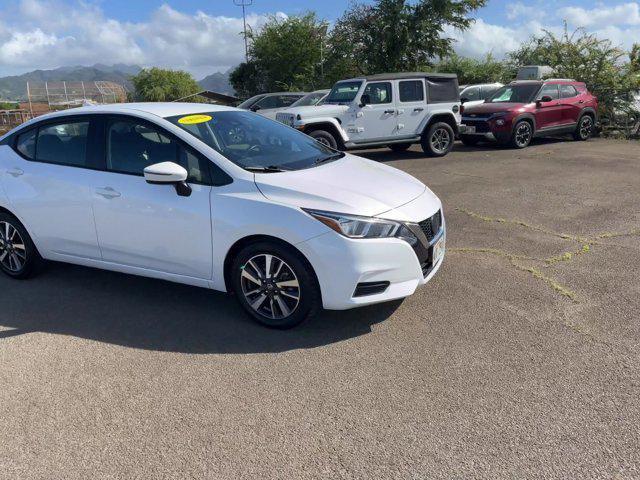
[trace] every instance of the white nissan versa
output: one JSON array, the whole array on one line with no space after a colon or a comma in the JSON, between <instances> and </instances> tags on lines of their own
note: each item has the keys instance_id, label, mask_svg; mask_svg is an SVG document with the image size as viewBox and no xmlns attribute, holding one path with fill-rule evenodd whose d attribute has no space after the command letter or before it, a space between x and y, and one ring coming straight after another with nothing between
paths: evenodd
<instances>
[{"instance_id":1,"label":"white nissan versa","mask_svg":"<svg viewBox=\"0 0 640 480\"><path fill-rule=\"evenodd\" d=\"M440 267L444 255L445 227L440 200L417 179L392 167L333 150L294 129L251 112L204 104L152 103L85 107L52 114L29 121L0 139L0 266L13 279L32 276L43 258L174 281L224 291L233 291L246 311L258 322L277 328L293 327L322 308L339 310L406 297L431 278Z\"/></svg>"}]
</instances>

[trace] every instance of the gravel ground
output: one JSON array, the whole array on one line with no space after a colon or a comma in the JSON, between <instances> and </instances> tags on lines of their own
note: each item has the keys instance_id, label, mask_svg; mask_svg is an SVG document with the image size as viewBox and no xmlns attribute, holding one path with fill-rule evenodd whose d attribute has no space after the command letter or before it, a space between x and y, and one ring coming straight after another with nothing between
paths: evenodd
<instances>
[{"instance_id":1,"label":"gravel ground","mask_svg":"<svg viewBox=\"0 0 640 480\"><path fill-rule=\"evenodd\" d=\"M26 283L0 279L0 479L172 478L326 479L579 478L640 478L640 280L640 143L600 140L583 143L541 140L524 151L456 145L455 152L442 159L425 159L418 148L396 155L385 149L361 154L412 173L442 198L448 223L448 251L444 266L432 282L405 301L341 313L329 312L293 331L273 332L251 323L229 296L196 288L54 263L40 276Z\"/></svg>"}]
</instances>

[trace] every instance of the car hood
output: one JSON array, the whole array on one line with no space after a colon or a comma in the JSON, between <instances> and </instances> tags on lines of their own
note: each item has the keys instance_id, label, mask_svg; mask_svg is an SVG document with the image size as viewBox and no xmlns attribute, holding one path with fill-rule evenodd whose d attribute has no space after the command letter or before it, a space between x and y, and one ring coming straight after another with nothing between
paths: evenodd
<instances>
[{"instance_id":1,"label":"car hood","mask_svg":"<svg viewBox=\"0 0 640 480\"><path fill-rule=\"evenodd\" d=\"M349 105L343 105L323 104L325 105L313 106L306 106L283 109L282 112L290 114L299 115L303 118L307 118L323 116L333 116L341 114L349 109Z\"/></svg>"},{"instance_id":2,"label":"car hood","mask_svg":"<svg viewBox=\"0 0 640 480\"><path fill-rule=\"evenodd\" d=\"M476 105L474 105L467 107L465 103L464 116L470 116L473 114L484 114L508 111L522 108L527 104L519 103L501 103L497 102L495 103L483 103Z\"/></svg>"},{"instance_id":3,"label":"car hood","mask_svg":"<svg viewBox=\"0 0 640 480\"><path fill-rule=\"evenodd\" d=\"M297 207L368 216L375 216L394 209L407 203L425 193L433 197L434 205L439 204L437 197L421 182L410 175L389 166L348 154L342 158L316 167L295 171L276 173L255 173L255 183L264 196L273 201Z\"/></svg>"}]
</instances>

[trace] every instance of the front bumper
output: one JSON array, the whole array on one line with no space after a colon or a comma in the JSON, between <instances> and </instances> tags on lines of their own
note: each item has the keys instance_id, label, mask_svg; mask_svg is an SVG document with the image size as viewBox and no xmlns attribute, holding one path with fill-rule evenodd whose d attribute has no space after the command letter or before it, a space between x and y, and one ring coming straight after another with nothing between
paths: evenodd
<instances>
[{"instance_id":1,"label":"front bumper","mask_svg":"<svg viewBox=\"0 0 640 480\"><path fill-rule=\"evenodd\" d=\"M465 124L465 131L461 133L466 136L471 136L480 137L492 141L504 142L510 139L511 133L512 123L511 119L503 116L491 116L487 117L462 117ZM501 125L497 125L496 121L500 119L504 123Z\"/></svg>"},{"instance_id":2,"label":"front bumper","mask_svg":"<svg viewBox=\"0 0 640 480\"><path fill-rule=\"evenodd\" d=\"M311 263L316 273L321 289L324 309L341 310L403 298L413 294L418 286L426 284L435 274L443 263L444 255L439 261L434 262L433 254L434 246L439 240L445 238L445 224L442 216L440 229L429 242L423 235L415 249L405 241L396 238L378 239L349 239L332 231L296 245ZM355 295L357 285L374 283L389 283L383 292L367 295Z\"/></svg>"}]
</instances>

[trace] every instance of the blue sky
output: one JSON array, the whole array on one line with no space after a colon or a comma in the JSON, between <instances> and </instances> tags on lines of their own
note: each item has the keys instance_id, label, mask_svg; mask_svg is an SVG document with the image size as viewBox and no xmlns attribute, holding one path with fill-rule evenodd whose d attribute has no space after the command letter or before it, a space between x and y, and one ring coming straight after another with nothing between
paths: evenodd
<instances>
[{"instance_id":1,"label":"blue sky","mask_svg":"<svg viewBox=\"0 0 640 480\"><path fill-rule=\"evenodd\" d=\"M199 78L216 71L223 71L240 62L243 58L241 9L228 0L0 0L0 75L18 74L35 69L46 69L60 66L122 63L186 69ZM490 52L498 58L516 48L522 40L545 29L560 32L563 20L567 20L571 28L583 27L603 38L610 38L614 44L629 48L633 40L640 41L640 1L552 0L489 0L487 5L476 13L477 20L467 32L446 29L446 35L456 39L456 49L460 54L480 57ZM281 0L254 0L254 4L248 8L248 23L258 29L270 14L293 15L314 9L320 17L335 21L349 5L349 0L309 0L296 2Z\"/></svg>"}]
</instances>

